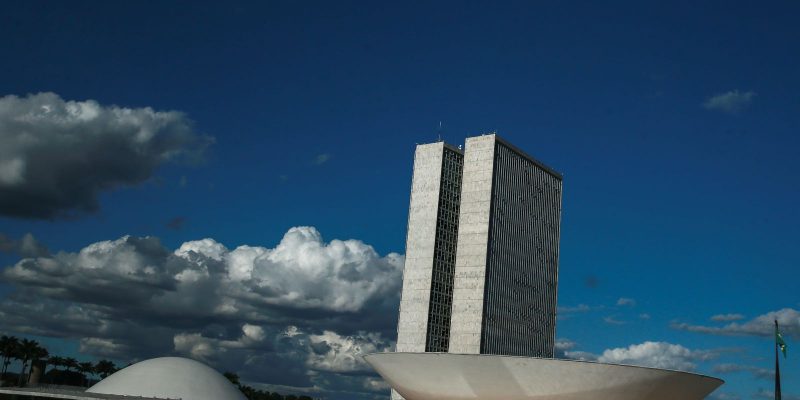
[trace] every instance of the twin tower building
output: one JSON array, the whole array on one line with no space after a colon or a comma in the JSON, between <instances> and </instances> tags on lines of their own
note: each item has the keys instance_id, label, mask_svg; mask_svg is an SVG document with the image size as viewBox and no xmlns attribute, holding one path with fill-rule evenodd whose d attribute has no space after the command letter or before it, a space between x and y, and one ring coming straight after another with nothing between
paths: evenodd
<instances>
[{"instance_id":1,"label":"twin tower building","mask_svg":"<svg viewBox=\"0 0 800 400\"><path fill-rule=\"evenodd\" d=\"M443 142L418 145L415 154L408 224L406 252L396 348L398 352L439 352L552 357L554 349L562 182L562 176L494 134L466 138L464 151Z\"/></svg>"}]
</instances>

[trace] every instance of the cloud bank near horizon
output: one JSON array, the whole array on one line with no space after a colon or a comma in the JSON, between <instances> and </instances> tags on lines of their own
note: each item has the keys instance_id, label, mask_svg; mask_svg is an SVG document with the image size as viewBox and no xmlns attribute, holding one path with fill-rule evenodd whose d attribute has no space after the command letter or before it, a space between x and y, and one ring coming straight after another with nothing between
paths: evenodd
<instances>
[{"instance_id":1,"label":"cloud bank near horizon","mask_svg":"<svg viewBox=\"0 0 800 400\"><path fill-rule=\"evenodd\" d=\"M237 372L245 382L256 386L301 388L309 393L347 392L353 398L376 398L385 396L386 386L362 360L360 354L393 350L404 256L394 253L379 255L370 245L358 240L324 240L317 228L302 226L289 229L280 242L271 247L243 245L231 249L211 238L184 242L175 249L166 248L157 238L128 236L89 244L77 252L50 252L30 234L18 240L0 236L2 250L28 256L0 272L0 278L14 289L0 304L0 330L78 340L80 353L128 362L171 354L186 356L209 363L219 369ZM561 338L556 343L556 357L692 371L702 362L714 360L724 351L692 349L676 343L648 341L593 353L581 350L576 342ZM743 323L735 322L720 327L684 326L680 329L706 333L750 332L761 335L767 320L777 317L789 336L800 323L796 310L784 308ZM762 378L763 371L731 363L715 365L714 372L731 373L746 371ZM580 314L609 307L581 305L560 309ZM712 321L739 321L741 314L722 314L712 317Z\"/></svg>"},{"instance_id":2,"label":"cloud bank near horizon","mask_svg":"<svg viewBox=\"0 0 800 400\"><path fill-rule=\"evenodd\" d=\"M769 337L773 337L775 327L774 322L778 321L782 334L793 339L800 339L800 311L790 308L785 308L768 312L743 323L737 322L731 322L721 326L695 325L683 322L675 321L670 325L674 329L714 335L735 336L748 336ZM720 322L737 321L745 318L740 314L727 314L725 315L716 315L711 317L712 321Z\"/></svg>"},{"instance_id":3,"label":"cloud bank near horizon","mask_svg":"<svg viewBox=\"0 0 800 400\"><path fill-rule=\"evenodd\" d=\"M156 237L127 237L90 244L79 251L25 258L3 270L0 278L15 288L0 305L0 330L79 340L81 353L128 362L168 354L184 355L210 363L220 370L236 371L247 382L310 388L320 392L335 390L353 391L355 397L385 392L385 388L361 359L360 354L393 349L403 261L403 256L393 253L381 256L369 245L357 240L325 240L314 227L293 227L275 247L244 245L231 249L210 238L186 242L173 251L163 246Z\"/></svg>"},{"instance_id":4,"label":"cloud bank near horizon","mask_svg":"<svg viewBox=\"0 0 800 400\"><path fill-rule=\"evenodd\" d=\"M708 350L693 350L678 344L663 342L646 341L639 344L633 344L627 347L611 348L605 350L599 355L584 351L575 350L577 343L567 339L558 339L556 343L556 358L562 358L616 364L620 364L688 371L694 371L697 367L697 362L712 360L719 356L719 352Z\"/></svg>"}]
</instances>

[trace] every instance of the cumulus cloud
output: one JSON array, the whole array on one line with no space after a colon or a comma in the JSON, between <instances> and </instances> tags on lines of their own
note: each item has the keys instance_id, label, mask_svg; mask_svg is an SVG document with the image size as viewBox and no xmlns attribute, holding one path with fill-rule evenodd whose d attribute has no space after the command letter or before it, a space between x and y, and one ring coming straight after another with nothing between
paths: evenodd
<instances>
[{"instance_id":1,"label":"cumulus cloud","mask_svg":"<svg viewBox=\"0 0 800 400\"><path fill-rule=\"evenodd\" d=\"M676 329L715 335L733 335L771 337L774 333L774 320L779 322L781 331L785 336L800 340L800 311L790 308L783 309L766 313L743 323L733 322L723 326L717 326L695 325L676 321L671 324L672 329Z\"/></svg>"},{"instance_id":2,"label":"cumulus cloud","mask_svg":"<svg viewBox=\"0 0 800 400\"><path fill-rule=\"evenodd\" d=\"M150 108L130 108L102 105L93 100L79 101L67 101L53 93L40 93L21 97L11 95L0 98L0 215L23 218L50 219L95 211L98 207L97 197L100 192L118 187L136 185L150 178L156 168L166 162L181 157L197 157L213 139L195 133L186 115L176 111L156 111Z\"/></svg>"},{"instance_id":3,"label":"cumulus cloud","mask_svg":"<svg viewBox=\"0 0 800 400\"><path fill-rule=\"evenodd\" d=\"M590 352L584 351L565 351L563 358L584 361L597 361L598 357L596 354Z\"/></svg>"},{"instance_id":4,"label":"cumulus cloud","mask_svg":"<svg viewBox=\"0 0 800 400\"><path fill-rule=\"evenodd\" d=\"M598 357L597 355L586 351L575 350L577 343L571 340L561 338L563 339L557 339L555 345L555 358L570 359L588 361L596 361Z\"/></svg>"},{"instance_id":5,"label":"cumulus cloud","mask_svg":"<svg viewBox=\"0 0 800 400\"><path fill-rule=\"evenodd\" d=\"M554 358L569 358L566 356L566 352L571 350L577 346L575 342L568 339L557 339L555 343L554 350Z\"/></svg>"},{"instance_id":6,"label":"cumulus cloud","mask_svg":"<svg viewBox=\"0 0 800 400\"><path fill-rule=\"evenodd\" d=\"M310 368L317 370L344 373L362 373L371 371L371 367L361 357L366 354L393 350L394 344L383 339L379 334L360 332L351 336L342 336L334 332L325 330L321 335L309 335L309 341L312 350L307 361Z\"/></svg>"},{"instance_id":7,"label":"cumulus cloud","mask_svg":"<svg viewBox=\"0 0 800 400\"><path fill-rule=\"evenodd\" d=\"M626 348L617 348L605 350L597 359L597 361L611 363L643 366L688 371L693 371L696 367L696 362L708 360L716 358L717 354L715 352L699 350L691 350L678 344L673 344L665 342L655 342L647 341L643 343L632 345Z\"/></svg>"},{"instance_id":8,"label":"cumulus cloud","mask_svg":"<svg viewBox=\"0 0 800 400\"><path fill-rule=\"evenodd\" d=\"M740 314L728 313L730 314L721 314L715 315L710 318L713 321L721 322L719 321L725 322L741 320L745 318L744 315Z\"/></svg>"},{"instance_id":9,"label":"cumulus cloud","mask_svg":"<svg viewBox=\"0 0 800 400\"><path fill-rule=\"evenodd\" d=\"M86 354L90 354L99 357L116 359L123 358L130 353L131 349L128 345L117 343L110 339L91 337L80 338L79 347L79 352Z\"/></svg>"},{"instance_id":10,"label":"cumulus cloud","mask_svg":"<svg viewBox=\"0 0 800 400\"><path fill-rule=\"evenodd\" d=\"M208 362L220 369L238 372L243 380L255 384L283 384L327 390L363 392L383 387L366 379L376 379L360 358L360 354L392 348L397 314L403 257L394 253L381 256L370 246L358 240L324 240L314 227L295 227L287 231L280 243L271 247L241 246L231 249L211 238L186 242L171 251L156 238L127 236L91 244L78 251L23 259L2 271L0 278L15 289L0 302L0 330L45 336L79 339L82 353L128 361L168 354L182 354Z\"/></svg>"},{"instance_id":11,"label":"cumulus cloud","mask_svg":"<svg viewBox=\"0 0 800 400\"><path fill-rule=\"evenodd\" d=\"M557 339L555 343L555 348L558 352L558 350L564 351L571 350L575 348L576 344L573 340L565 339L561 338L563 339Z\"/></svg>"},{"instance_id":12,"label":"cumulus cloud","mask_svg":"<svg viewBox=\"0 0 800 400\"><path fill-rule=\"evenodd\" d=\"M703 103L703 107L709 110L714 110L734 114L739 112L749 106L756 95L757 94L751 91L745 92L739 92L738 90L735 90L715 95L709 98Z\"/></svg>"},{"instance_id":13,"label":"cumulus cloud","mask_svg":"<svg viewBox=\"0 0 800 400\"><path fill-rule=\"evenodd\" d=\"M253 349L260 348L266 337L264 329L261 326L244 323L241 329L242 331L240 336L233 340L229 340L207 337L200 333L182 333L176 334L173 338L174 348L176 352L190 357L208 362L215 361L214 359L229 350L234 349Z\"/></svg>"}]
</instances>

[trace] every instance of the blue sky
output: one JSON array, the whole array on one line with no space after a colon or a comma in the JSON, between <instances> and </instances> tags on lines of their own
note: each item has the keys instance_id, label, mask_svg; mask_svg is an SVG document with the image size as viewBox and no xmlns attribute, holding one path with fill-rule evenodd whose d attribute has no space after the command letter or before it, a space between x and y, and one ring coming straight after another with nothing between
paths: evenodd
<instances>
[{"instance_id":1,"label":"blue sky","mask_svg":"<svg viewBox=\"0 0 800 400\"><path fill-rule=\"evenodd\" d=\"M394 339L399 272L404 243L414 144L442 138L457 145L467 136L493 131L564 174L558 337L569 354L646 364L659 355L728 381L716 394L719 399L767 398L773 382L759 370L772 368L772 346L763 324L776 314L785 320L789 351L783 370L785 399L800 398L800 358L791 356L800 336L799 200L800 58L797 2L756 4L741 2L506 2L372 3L362 2L168 3L38 2L2 5L1 22L0 126L0 249L3 305L0 331L18 335L34 334L50 346L86 359L107 355L122 362L165 353L190 355L223 369L243 369L244 361L284 366L266 373L242 372L243 379L254 384L291 386L332 398L380 397L381 386L358 361L340 363L361 349L385 349ZM250 260L263 285L236 287L243 295L201 301L204 285L174 287L179 262L211 278L216 268L232 269L232 255L248 250L269 255ZM340 272L343 253L374 286L362 293L343 283L328 292L320 286L323 275ZM88 102L101 117L67 126L52 122L70 115L69 102ZM23 305L62 311L71 318L13 313ZM103 243L83 253L125 254L88 265L77 253L94 243ZM142 267L129 300L120 300L113 295L132 286L126 262ZM57 271L97 285L96 291L65 284ZM147 340L122 334L150 324L157 327ZM256 292L269 299L248 310L238 302ZM63 115L48 114L19 123L20 117L46 106ZM53 270L22 261L27 255L57 263ZM94 334L76 321L109 322ZM23 250L24 235L50 252ZM46 275L47 287L25 279L25 273ZM135 130L155 132L147 141L130 139ZM285 279L286 294L270 284ZM196 311L178 323L174 315ZM153 317L152 306L169 309Z\"/></svg>"}]
</instances>

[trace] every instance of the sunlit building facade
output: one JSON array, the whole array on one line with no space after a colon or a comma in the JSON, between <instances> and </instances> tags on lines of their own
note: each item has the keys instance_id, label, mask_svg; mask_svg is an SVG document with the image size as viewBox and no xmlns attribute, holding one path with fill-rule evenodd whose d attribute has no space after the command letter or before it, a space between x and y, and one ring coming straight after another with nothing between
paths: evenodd
<instances>
[{"instance_id":1,"label":"sunlit building facade","mask_svg":"<svg viewBox=\"0 0 800 400\"><path fill-rule=\"evenodd\" d=\"M562 176L495 135L491 134L467 138L465 150L440 142L416 146L408 223L406 256L398 330L397 352L441 352L552 357L554 346Z\"/></svg>"}]
</instances>

